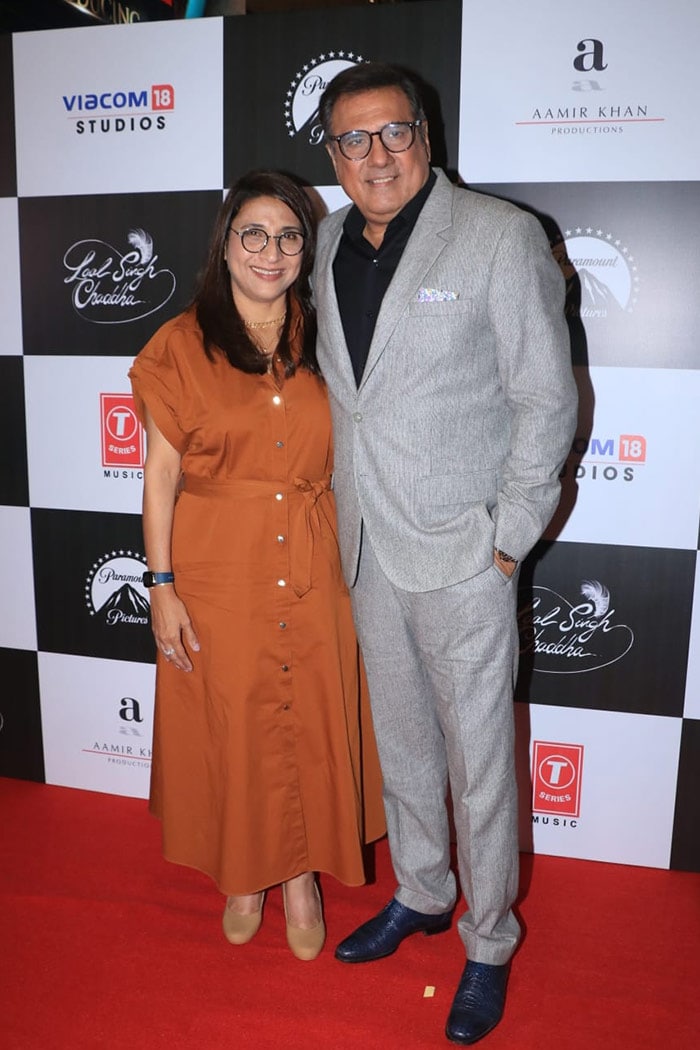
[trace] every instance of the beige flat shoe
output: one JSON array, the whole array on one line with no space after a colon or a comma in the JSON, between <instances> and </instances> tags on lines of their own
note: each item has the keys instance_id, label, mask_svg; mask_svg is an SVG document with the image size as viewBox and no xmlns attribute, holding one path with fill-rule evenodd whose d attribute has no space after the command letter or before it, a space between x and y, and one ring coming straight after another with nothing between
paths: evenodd
<instances>
[{"instance_id":1,"label":"beige flat shoe","mask_svg":"<svg viewBox=\"0 0 700 1050\"><path fill-rule=\"evenodd\" d=\"M258 911L250 914L242 914L235 912L229 905L229 901L233 898L227 897L226 903L223 915L222 924L225 937L231 944L241 945L250 941L259 930L262 920L262 912L265 895L263 891L260 895L260 906Z\"/></svg>"},{"instance_id":2,"label":"beige flat shoe","mask_svg":"<svg viewBox=\"0 0 700 1050\"><path fill-rule=\"evenodd\" d=\"M282 884L282 892L286 923L286 934L289 947L296 958L302 961L313 961L320 953L325 943L326 931L322 910L322 904L317 883L314 881L314 888L321 912L321 919L314 927L307 929L301 928L290 924L287 911L285 888Z\"/></svg>"}]
</instances>

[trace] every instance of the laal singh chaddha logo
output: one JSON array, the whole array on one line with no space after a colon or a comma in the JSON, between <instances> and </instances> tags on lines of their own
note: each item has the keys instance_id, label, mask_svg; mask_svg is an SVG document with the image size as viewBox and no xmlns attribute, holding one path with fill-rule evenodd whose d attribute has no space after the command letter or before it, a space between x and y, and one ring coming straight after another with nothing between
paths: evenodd
<instances>
[{"instance_id":1,"label":"laal singh chaddha logo","mask_svg":"<svg viewBox=\"0 0 700 1050\"><path fill-rule=\"evenodd\" d=\"M132 229L128 234L129 250L121 251L105 241L97 239L82 240L71 245L64 254L63 262L68 274L64 279L64 284L70 286L73 307L77 315L90 322L101 324L117 324L139 320L154 313L167 303L175 291L176 279L171 269L159 267L152 236L142 229Z\"/></svg>"},{"instance_id":2,"label":"laal singh chaddha logo","mask_svg":"<svg viewBox=\"0 0 700 1050\"><path fill-rule=\"evenodd\" d=\"M150 622L150 607L142 581L146 560L144 556L128 550L113 550L97 559L90 570L85 586L85 600L91 616L99 617L108 627L123 626L148 626Z\"/></svg>"},{"instance_id":3,"label":"laal singh chaddha logo","mask_svg":"<svg viewBox=\"0 0 700 1050\"><path fill-rule=\"evenodd\" d=\"M322 54L303 66L293 79L286 94L284 109L286 126L290 138L302 132L306 134L310 145L319 145L323 137L323 132L318 119L318 111L321 96L327 85L336 75L345 69L364 61L363 57L350 52L332 51L326 54Z\"/></svg>"},{"instance_id":4,"label":"laal singh chaddha logo","mask_svg":"<svg viewBox=\"0 0 700 1050\"><path fill-rule=\"evenodd\" d=\"M521 654L530 653L534 654L534 671L552 674L578 674L598 670L622 659L632 648L635 638L632 627L616 620L615 609L611 607L611 595L606 586L597 580L583 580L580 586L581 600L571 601L550 588L533 585L531 602L518 610L518 617L520 634Z\"/></svg>"},{"instance_id":5,"label":"laal singh chaddha logo","mask_svg":"<svg viewBox=\"0 0 700 1050\"><path fill-rule=\"evenodd\" d=\"M601 228L595 229L589 226L567 229L562 238L553 244L552 251L566 279L566 311L568 316L585 319L605 319L615 314L632 312L637 302L639 291L639 277L636 259L627 246L612 233Z\"/></svg>"}]
</instances>

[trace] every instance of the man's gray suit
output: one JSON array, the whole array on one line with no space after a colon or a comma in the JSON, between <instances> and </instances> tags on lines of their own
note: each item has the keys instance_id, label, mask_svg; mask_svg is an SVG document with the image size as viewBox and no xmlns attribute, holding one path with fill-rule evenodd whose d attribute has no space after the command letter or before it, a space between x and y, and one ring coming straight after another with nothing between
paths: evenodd
<instances>
[{"instance_id":1,"label":"man's gray suit","mask_svg":"<svg viewBox=\"0 0 700 1050\"><path fill-rule=\"evenodd\" d=\"M500 965L512 955L519 929L510 909L517 889L517 820L513 760L512 688L514 675L516 574L509 579L494 566L494 547L521 561L540 537L559 499L558 473L568 451L575 422L576 399L563 312L563 281L538 221L513 205L457 188L439 171L381 305L362 379L356 384L340 318L332 268L347 208L321 223L314 280L319 319L318 357L329 390L335 435L335 490L344 573L352 590L358 632L365 656L383 772L390 843L403 905L435 915L452 907L456 888L449 867L449 838L444 799L449 775L462 885L470 911L458 924L471 959ZM410 632L397 624L408 609Z\"/></svg>"}]
</instances>

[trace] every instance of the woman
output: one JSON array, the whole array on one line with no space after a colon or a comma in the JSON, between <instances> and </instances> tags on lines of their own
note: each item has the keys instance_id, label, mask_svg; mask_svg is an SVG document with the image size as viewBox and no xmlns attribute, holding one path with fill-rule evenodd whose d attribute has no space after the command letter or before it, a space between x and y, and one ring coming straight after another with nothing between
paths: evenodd
<instances>
[{"instance_id":1,"label":"woman","mask_svg":"<svg viewBox=\"0 0 700 1050\"><path fill-rule=\"evenodd\" d=\"M229 191L216 221L206 267L192 307L163 326L136 358L130 373L137 406L147 431L143 518L153 629L158 649L151 810L162 819L165 858L209 873L227 898L223 920L224 934L233 945L247 943L260 927L266 889L281 884L290 949L299 960L315 959L324 944L325 928L315 872L326 871L350 886L364 883L362 845L384 833L378 766L347 593L340 571L331 480L332 448L327 395L314 358L315 322L308 283L314 255L314 218L307 196L288 176L257 171L244 177Z\"/></svg>"}]
</instances>

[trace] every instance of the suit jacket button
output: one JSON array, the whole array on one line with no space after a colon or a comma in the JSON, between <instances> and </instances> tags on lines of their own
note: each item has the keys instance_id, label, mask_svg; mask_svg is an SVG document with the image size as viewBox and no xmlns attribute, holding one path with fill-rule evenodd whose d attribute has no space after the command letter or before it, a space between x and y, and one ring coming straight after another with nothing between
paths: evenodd
<instances>
[{"instance_id":1,"label":"suit jacket button","mask_svg":"<svg viewBox=\"0 0 700 1050\"><path fill-rule=\"evenodd\" d=\"M353 418L355 422L361 422L363 417L361 413L358 412L353 414Z\"/></svg>"}]
</instances>

